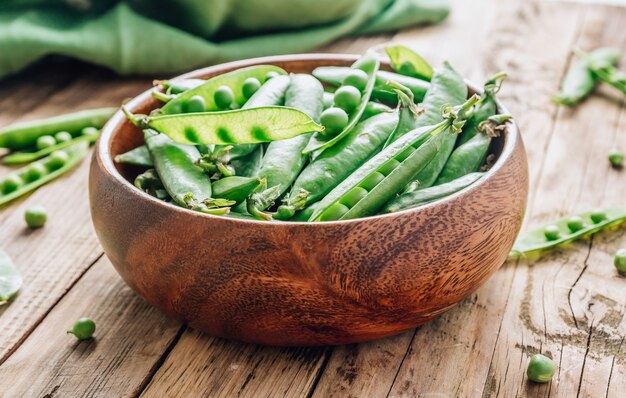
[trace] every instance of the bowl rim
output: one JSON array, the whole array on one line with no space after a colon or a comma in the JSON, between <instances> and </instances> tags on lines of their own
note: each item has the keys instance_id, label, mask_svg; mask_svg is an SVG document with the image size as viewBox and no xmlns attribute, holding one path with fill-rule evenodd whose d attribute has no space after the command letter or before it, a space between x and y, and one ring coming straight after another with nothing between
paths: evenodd
<instances>
[{"instance_id":1,"label":"bowl rim","mask_svg":"<svg viewBox=\"0 0 626 398\"><path fill-rule=\"evenodd\" d=\"M205 214L162 201L138 189L120 174L116 167L110 149L113 136L122 124L128 122L120 107L103 127L95 147L94 158L102 172L117 182L137 200L146 200L156 205L163 206L171 211L184 215L236 223L250 223L265 226L271 225L292 226L310 226L314 228L325 228L337 225L356 224L376 220L391 218L422 212L455 200L478 189L497 173L511 157L514 150L521 138L518 126L514 118L507 121L507 131L503 138L504 142L500 155L492 167L487 171L485 175L469 186L453 194L418 207L392 213L380 214L352 219L319 222L274 220L270 221ZM360 54L309 53L259 57L219 64L201 68L179 75L170 79L200 78L202 76L224 70L227 71L253 65L326 60L330 63L339 61L344 62L356 61ZM154 86L131 99L124 105L131 111L139 107L149 100L153 100L152 92L157 91L160 87ZM496 98L497 112L503 114L510 114L507 108ZM465 79L467 86L476 93L483 93L482 89L474 83ZM389 67L391 63L382 59L380 64Z\"/></svg>"}]
</instances>

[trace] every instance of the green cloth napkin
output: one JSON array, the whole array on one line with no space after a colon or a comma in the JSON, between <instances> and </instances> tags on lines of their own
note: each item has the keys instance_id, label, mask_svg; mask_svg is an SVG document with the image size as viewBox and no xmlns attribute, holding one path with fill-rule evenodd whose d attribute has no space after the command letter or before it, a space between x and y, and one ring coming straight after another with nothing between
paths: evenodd
<instances>
[{"instance_id":1,"label":"green cloth napkin","mask_svg":"<svg viewBox=\"0 0 626 398\"><path fill-rule=\"evenodd\" d=\"M393 30L417 24L435 23L444 19L449 11L448 0L131 0L124 2L117 0L1 0L0 5L0 77L16 72L47 55L56 54L72 57L108 67L121 74L151 74L180 72L211 64L257 56L303 52L332 41L342 35L371 33Z\"/></svg>"}]
</instances>

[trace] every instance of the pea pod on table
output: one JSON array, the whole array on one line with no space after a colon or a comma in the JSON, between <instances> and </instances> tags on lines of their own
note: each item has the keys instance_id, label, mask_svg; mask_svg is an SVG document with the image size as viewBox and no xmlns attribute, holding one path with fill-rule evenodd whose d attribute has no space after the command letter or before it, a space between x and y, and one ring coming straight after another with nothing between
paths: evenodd
<instances>
[{"instance_id":1,"label":"pea pod on table","mask_svg":"<svg viewBox=\"0 0 626 398\"><path fill-rule=\"evenodd\" d=\"M62 175L76 165L77 165L87 152L89 146L87 142L81 142L65 149L56 151L44 158L30 164L0 179L0 206L10 202L32 191Z\"/></svg>"},{"instance_id":2,"label":"pea pod on table","mask_svg":"<svg viewBox=\"0 0 626 398\"><path fill-rule=\"evenodd\" d=\"M320 150L326 149L333 146L349 133L352 128L358 123L369 101L375 82L376 73L379 67L379 61L375 53L367 52L352 65L351 70L364 72L368 76L365 85L359 92L359 101L351 110L345 109L349 116L346 126L337 134L333 136L319 132L313 135L303 153L309 153ZM341 104L338 104L338 91L334 96L335 105L341 108ZM359 87L344 85L340 88L353 88L358 91Z\"/></svg>"},{"instance_id":3,"label":"pea pod on table","mask_svg":"<svg viewBox=\"0 0 626 398\"><path fill-rule=\"evenodd\" d=\"M203 102L203 111L216 111L226 109L216 102L216 91L221 87L226 87L230 89L232 93L232 100L229 106L241 107L251 97L245 95L242 88L247 79L257 79L257 81L264 82L269 72L274 72L278 74L287 74L282 68L270 65L259 65L240 69L217 76L207 80L200 85L186 90L182 92L164 105L161 109L161 114L178 114L186 111L192 98L201 98Z\"/></svg>"},{"instance_id":4,"label":"pea pod on table","mask_svg":"<svg viewBox=\"0 0 626 398\"><path fill-rule=\"evenodd\" d=\"M319 125L303 112L292 108L270 106L264 107L226 111L156 116L134 115L125 110L129 120L142 129L151 129L165 134L175 141L182 144L242 144L266 142L291 138L301 134L323 131L323 127Z\"/></svg>"},{"instance_id":5,"label":"pea pod on table","mask_svg":"<svg viewBox=\"0 0 626 398\"><path fill-rule=\"evenodd\" d=\"M396 45L392 46L387 46L385 50L395 71L403 75L420 78L428 81L432 79L433 73L433 69L423 58L413 51L406 47L401 45Z\"/></svg>"},{"instance_id":6,"label":"pea pod on table","mask_svg":"<svg viewBox=\"0 0 626 398\"><path fill-rule=\"evenodd\" d=\"M267 180L268 189L278 186L277 190L267 190L266 197L259 202L259 198L262 193L255 195L248 200L248 213L267 220L270 216L261 212L266 209L259 204L271 202L287 191L297 177L304 166L307 158L302 152L311 138L310 133L284 140L271 142L267 148L258 175L259 177ZM291 75L291 82L286 92L285 105L304 112L314 121L318 122L323 109L323 88L320 82L312 76L301 74Z\"/></svg>"},{"instance_id":7,"label":"pea pod on table","mask_svg":"<svg viewBox=\"0 0 626 398\"><path fill-rule=\"evenodd\" d=\"M67 141L60 142L42 149L33 152L19 151L14 152L2 158L3 163L11 165L16 164L21 164L31 162L42 158L52 153L52 152L66 148L81 142L87 142L90 144L94 143L99 138L99 131L95 134L87 133L71 139Z\"/></svg>"},{"instance_id":8,"label":"pea pod on table","mask_svg":"<svg viewBox=\"0 0 626 398\"><path fill-rule=\"evenodd\" d=\"M509 258L516 258L523 257L565 244L595 233L607 228L621 223L626 221L626 209L607 209L605 210L597 210L559 219L544 227L532 230L521 234L517 239L509 255Z\"/></svg>"},{"instance_id":9,"label":"pea pod on table","mask_svg":"<svg viewBox=\"0 0 626 398\"><path fill-rule=\"evenodd\" d=\"M410 179L430 164L437 155L442 144L447 139L446 134L457 134L457 130L462 126L463 122L462 118L466 110L476 103L479 97L473 96L460 107L445 113L444 120L433 126L426 126L411 131L377 154L360 167L322 199L309 221L326 221L357 218L373 214L398 193ZM424 143L418 144L426 134L428 138Z\"/></svg>"},{"instance_id":10,"label":"pea pod on table","mask_svg":"<svg viewBox=\"0 0 626 398\"><path fill-rule=\"evenodd\" d=\"M23 282L23 279L21 275L14 265L11 259L4 251L0 250L0 306L6 303L18 294Z\"/></svg>"},{"instance_id":11,"label":"pea pod on table","mask_svg":"<svg viewBox=\"0 0 626 398\"><path fill-rule=\"evenodd\" d=\"M14 124L0 130L0 148L8 148L14 150L24 149L35 146L38 138L48 135L53 135L59 132L68 132L74 136L79 134L85 128L90 127L101 128L118 108L99 108L51 117L46 119L23 122Z\"/></svg>"},{"instance_id":12,"label":"pea pod on table","mask_svg":"<svg viewBox=\"0 0 626 398\"><path fill-rule=\"evenodd\" d=\"M290 219L295 213L320 200L338 184L346 178L355 170L376 153L396 127L398 120L398 111L390 113L384 113L374 116L359 123L339 143L324 151L307 166L302 171L294 183L288 195L284 198L276 216L280 219Z\"/></svg>"}]
</instances>

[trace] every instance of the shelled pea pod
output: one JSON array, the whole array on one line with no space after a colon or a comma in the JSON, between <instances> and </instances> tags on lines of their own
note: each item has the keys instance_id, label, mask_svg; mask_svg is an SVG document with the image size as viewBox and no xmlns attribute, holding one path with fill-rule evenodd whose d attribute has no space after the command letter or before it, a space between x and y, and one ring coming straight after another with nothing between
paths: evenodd
<instances>
[{"instance_id":1,"label":"shelled pea pod","mask_svg":"<svg viewBox=\"0 0 626 398\"><path fill-rule=\"evenodd\" d=\"M405 87L399 84L391 82L392 87L394 87L400 102L399 121L395 129L385 143L383 148L388 146L399 137L414 129L418 117L424 110L416 105L413 98L412 92Z\"/></svg>"},{"instance_id":2,"label":"shelled pea pod","mask_svg":"<svg viewBox=\"0 0 626 398\"><path fill-rule=\"evenodd\" d=\"M99 108L56 116L45 119L31 121L18 123L11 125L0 130L0 148L8 148L13 150L17 150L34 147L39 137L50 135L63 131L68 132L74 136L80 134L82 130L88 127L101 128L118 108Z\"/></svg>"},{"instance_id":3,"label":"shelled pea pod","mask_svg":"<svg viewBox=\"0 0 626 398\"><path fill-rule=\"evenodd\" d=\"M2 158L3 163L10 165L28 163L42 158L52 153L52 152L66 148L81 142L87 142L92 145L99 138L99 131L91 127L83 129L85 133L70 140L58 143L54 145L35 151L16 151Z\"/></svg>"},{"instance_id":4,"label":"shelled pea pod","mask_svg":"<svg viewBox=\"0 0 626 398\"><path fill-rule=\"evenodd\" d=\"M422 101L430 85L428 81L410 77L387 71L379 70L376 74L376 78L371 96L372 99L378 100L386 103L395 104L398 100L395 91L389 87L388 82L394 82L402 85L410 89L414 96L416 101ZM312 74L322 82L335 86L341 86L346 77L350 73L351 67L322 66L315 69Z\"/></svg>"},{"instance_id":5,"label":"shelled pea pod","mask_svg":"<svg viewBox=\"0 0 626 398\"><path fill-rule=\"evenodd\" d=\"M141 129L151 129L165 134L175 141L182 144L239 144L256 143L287 139L306 133L323 131L323 127L317 124L304 112L291 108L272 106L228 111L194 113L157 116L134 115L123 108L129 120Z\"/></svg>"},{"instance_id":6,"label":"shelled pea pod","mask_svg":"<svg viewBox=\"0 0 626 398\"><path fill-rule=\"evenodd\" d=\"M229 207L235 202L212 198L212 191L211 182L202 169L195 164L201 154L195 146L176 143L167 136L147 129L144 132L144 137L147 147L150 152L156 171L166 191L178 205L194 210L209 214L225 214L229 212Z\"/></svg>"},{"instance_id":7,"label":"shelled pea pod","mask_svg":"<svg viewBox=\"0 0 626 398\"><path fill-rule=\"evenodd\" d=\"M579 53L581 58L573 61L561 83L560 90L553 98L554 102L561 105L572 106L576 105L588 96L593 90L597 82L592 69L592 64L598 67L602 64L602 68L611 68L615 66L620 58L620 54L618 50L610 48L599 48L587 54Z\"/></svg>"},{"instance_id":8,"label":"shelled pea pod","mask_svg":"<svg viewBox=\"0 0 626 398\"><path fill-rule=\"evenodd\" d=\"M120 154L115 157L115 162L122 164L128 164L143 167L153 167L153 163L149 153L148 149L144 144L127 152Z\"/></svg>"},{"instance_id":9,"label":"shelled pea pod","mask_svg":"<svg viewBox=\"0 0 626 398\"><path fill-rule=\"evenodd\" d=\"M19 271L15 267L11 259L4 251L0 250L0 306L6 303L18 294L23 282L23 279Z\"/></svg>"},{"instance_id":10,"label":"shelled pea pod","mask_svg":"<svg viewBox=\"0 0 626 398\"><path fill-rule=\"evenodd\" d=\"M157 198L161 200L165 200L169 201L171 198L165 189L162 182L155 169L149 169L135 178L134 183L136 187L152 196Z\"/></svg>"},{"instance_id":11,"label":"shelled pea pod","mask_svg":"<svg viewBox=\"0 0 626 398\"><path fill-rule=\"evenodd\" d=\"M456 135L462 125L464 112L476 103L479 97L473 96L461 106L445 112L444 120L433 126L422 127L411 131L374 156L342 182L320 201L309 221L327 221L357 218L372 215L399 192L411 178L427 167L437 155L442 144L446 140L448 135ZM427 131L429 137L423 144L417 144Z\"/></svg>"},{"instance_id":12,"label":"shelled pea pod","mask_svg":"<svg viewBox=\"0 0 626 398\"><path fill-rule=\"evenodd\" d=\"M278 74L283 75L287 73L281 68L270 65L259 65L240 69L220 75L214 77L205 81L200 85L181 92L181 93L170 100L162 107L160 112L165 115L176 114L192 111L217 111L221 110L241 107L251 96L243 89L248 79L253 79L260 84L268 78L268 74ZM197 108L195 102L199 103Z\"/></svg>"},{"instance_id":13,"label":"shelled pea pod","mask_svg":"<svg viewBox=\"0 0 626 398\"><path fill-rule=\"evenodd\" d=\"M419 55L407 47L400 45L395 45L393 46L387 46L385 50L390 60L393 69L400 74L407 76L414 77L428 81L432 79L434 71L432 67Z\"/></svg>"},{"instance_id":14,"label":"shelled pea pod","mask_svg":"<svg viewBox=\"0 0 626 398\"><path fill-rule=\"evenodd\" d=\"M352 98L356 100L352 109L344 109L348 114L349 117L345 126L339 133L333 136L330 134L324 134L324 132L318 132L312 136L303 152L304 154L329 148L336 144L347 135L350 131L359 121L369 101L375 82L376 73L379 67L379 61L377 56L372 52L366 52L363 56L358 59L351 67L353 73L360 71L366 75L363 80L357 84L349 85L344 85L339 89L346 88L353 88L359 92L358 98ZM338 103L338 90L334 96L334 104L340 108L346 108L343 104Z\"/></svg>"},{"instance_id":15,"label":"shelled pea pod","mask_svg":"<svg viewBox=\"0 0 626 398\"><path fill-rule=\"evenodd\" d=\"M424 189L405 192L389 200L383 207L380 212L383 213L390 213L417 207L451 195L471 185L483 176L485 172L470 173L449 182L434 186Z\"/></svg>"},{"instance_id":16,"label":"shelled pea pod","mask_svg":"<svg viewBox=\"0 0 626 398\"><path fill-rule=\"evenodd\" d=\"M607 209L605 210L597 210L559 219L553 222L545 227L532 230L521 234L517 239L509 255L510 259L517 258L539 253L593 234L607 228L617 225L626 221L626 209Z\"/></svg>"},{"instance_id":17,"label":"shelled pea pod","mask_svg":"<svg viewBox=\"0 0 626 398\"><path fill-rule=\"evenodd\" d=\"M435 124L441 122L441 109L444 107L452 107L463 103L467 97L467 86L461 76L446 62L445 62L442 68L435 71L431 83L431 87L426 96L421 106L425 109L424 113L418 117L416 122L415 127L419 127ZM432 186L441 172L454 148L457 137L451 134L445 134L438 152L433 160L415 176L415 180L419 181L419 184L422 189Z\"/></svg>"},{"instance_id":18,"label":"shelled pea pod","mask_svg":"<svg viewBox=\"0 0 626 398\"><path fill-rule=\"evenodd\" d=\"M257 188L266 183L266 182L256 177L229 176L220 179L212 184L213 195L216 197L233 201L237 203L240 203L246 200Z\"/></svg>"},{"instance_id":19,"label":"shelled pea pod","mask_svg":"<svg viewBox=\"0 0 626 398\"><path fill-rule=\"evenodd\" d=\"M512 117L509 115L493 115L479 124L479 128L480 132L458 147L452 152L439 176L433 185L437 186L457 179L467 174L479 171L485 164L489 150L490 143L492 138L499 136L500 132L505 128L505 123Z\"/></svg>"},{"instance_id":20,"label":"shelled pea pod","mask_svg":"<svg viewBox=\"0 0 626 398\"><path fill-rule=\"evenodd\" d=\"M0 206L10 202L30 192L62 175L76 165L83 158L87 151L89 144L83 141L64 149L53 152L48 156L32 163L0 179Z\"/></svg>"},{"instance_id":21,"label":"shelled pea pod","mask_svg":"<svg viewBox=\"0 0 626 398\"><path fill-rule=\"evenodd\" d=\"M323 152L304 168L294 183L290 191L282 201L275 217L283 220L292 218L297 212L320 200L338 184L346 178L355 170L376 153L395 128L398 122L398 112L394 111L390 113L384 113L374 116L359 123L337 144Z\"/></svg>"},{"instance_id":22,"label":"shelled pea pod","mask_svg":"<svg viewBox=\"0 0 626 398\"><path fill-rule=\"evenodd\" d=\"M259 178L266 179L268 189L254 194L248 199L247 208L249 213L262 219L269 219L270 216L261 212L267 208L263 205L274 201L288 190L298 176L304 166L308 156L302 153L311 138L311 134L304 134L289 139L271 142L267 148L258 174ZM323 87L319 81L311 75L301 74L295 74L291 76L291 81L285 96L285 106L300 110L309 116L317 123L323 110Z\"/></svg>"}]
</instances>

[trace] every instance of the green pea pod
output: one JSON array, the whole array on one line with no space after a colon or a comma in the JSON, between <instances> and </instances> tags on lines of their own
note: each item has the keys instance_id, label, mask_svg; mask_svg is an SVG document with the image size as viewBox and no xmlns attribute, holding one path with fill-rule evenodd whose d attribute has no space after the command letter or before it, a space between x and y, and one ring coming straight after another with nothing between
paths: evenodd
<instances>
[{"instance_id":1,"label":"green pea pod","mask_svg":"<svg viewBox=\"0 0 626 398\"><path fill-rule=\"evenodd\" d=\"M320 202L315 202L298 212L292 217L288 219L288 221L301 222L307 222L311 216L314 212L319 203Z\"/></svg>"},{"instance_id":2,"label":"green pea pod","mask_svg":"<svg viewBox=\"0 0 626 398\"><path fill-rule=\"evenodd\" d=\"M80 136L68 141L58 143L49 147L47 147L38 151L30 152L14 152L6 156L2 159L3 163L10 165L28 163L42 158L57 150L61 150L81 142L87 142L90 144L94 143L98 138L99 134L89 134Z\"/></svg>"},{"instance_id":3,"label":"green pea pod","mask_svg":"<svg viewBox=\"0 0 626 398\"><path fill-rule=\"evenodd\" d=\"M396 45L394 46L387 46L385 50L395 71L403 75L420 78L429 81L433 78L433 68L420 56L413 51L406 47L401 45Z\"/></svg>"},{"instance_id":4,"label":"green pea pod","mask_svg":"<svg viewBox=\"0 0 626 398\"><path fill-rule=\"evenodd\" d=\"M402 85L410 89L414 96L416 101L422 101L430 85L428 81L426 81L402 75L392 72L379 70L376 74L376 79L371 98L387 103L396 104L398 99L395 91L389 87L388 82L394 82ZM336 86L340 86L345 78L350 72L350 67L345 67L323 66L315 69L312 74L321 81Z\"/></svg>"},{"instance_id":5,"label":"green pea pod","mask_svg":"<svg viewBox=\"0 0 626 398\"><path fill-rule=\"evenodd\" d=\"M259 65L240 69L213 77L202 84L196 87L184 91L173 99L165 104L161 109L161 113L167 115L181 113L185 107L185 105L190 98L196 96L200 96L205 100L205 111L218 111L220 109L215 102L214 96L216 89L222 86L226 86L231 88L234 94L234 98L233 103L235 107L239 107L243 106L247 99L242 92L242 86L244 81L249 78L255 78L263 82L269 72L275 72L281 74L287 74L284 70L278 67L270 65Z\"/></svg>"},{"instance_id":6,"label":"green pea pod","mask_svg":"<svg viewBox=\"0 0 626 398\"><path fill-rule=\"evenodd\" d=\"M97 109L86 110L39 120L17 123L0 130L0 148L8 148L14 150L22 149L35 146L37 139L42 136L54 134L61 131L66 131L73 135L78 135L85 128L90 127L101 128L117 109L115 108L101 108Z\"/></svg>"},{"instance_id":7,"label":"green pea pod","mask_svg":"<svg viewBox=\"0 0 626 398\"><path fill-rule=\"evenodd\" d=\"M0 206L10 202L30 192L62 175L79 163L87 152L89 144L83 141L67 148L56 152L44 158L16 171L0 180L0 184L3 188L0 192ZM23 184L8 193L6 190L6 180L13 177ZM36 166L40 166L41 172L34 174L30 172ZM57 154L64 153L61 163Z\"/></svg>"},{"instance_id":8,"label":"green pea pod","mask_svg":"<svg viewBox=\"0 0 626 398\"><path fill-rule=\"evenodd\" d=\"M349 116L348 122L345 128L338 134L332 137L319 133L313 135L303 153L308 153L329 148L336 144L347 135L350 131L359 121L369 101L375 82L375 77L379 67L379 62L377 56L371 52L367 52L352 65L352 68L361 69L368 75L368 80L365 88L362 92L360 103L357 107Z\"/></svg>"},{"instance_id":9,"label":"green pea pod","mask_svg":"<svg viewBox=\"0 0 626 398\"><path fill-rule=\"evenodd\" d=\"M174 142L168 136L149 130L144 130L144 139L149 150L156 170L167 192L178 205L209 214L223 214L229 211L229 204L212 199L212 191L210 179L205 174L203 170L196 165L196 161L200 158L200 153L194 145L185 145Z\"/></svg>"},{"instance_id":10,"label":"green pea pod","mask_svg":"<svg viewBox=\"0 0 626 398\"><path fill-rule=\"evenodd\" d=\"M366 161L381 147L398 123L398 111L383 113L365 120L356 125L346 137L334 146L323 152L304 168L294 183L290 192L285 198L279 209L280 219L289 219L298 211L311 204L318 201ZM303 204L302 196L306 197Z\"/></svg>"},{"instance_id":11,"label":"green pea pod","mask_svg":"<svg viewBox=\"0 0 626 398\"><path fill-rule=\"evenodd\" d=\"M394 88L400 101L399 121L393 133L388 138L383 148L387 147L394 141L411 130L413 130L417 119L424 109L419 108L415 105L411 91L399 84L391 82L390 83Z\"/></svg>"},{"instance_id":12,"label":"green pea pod","mask_svg":"<svg viewBox=\"0 0 626 398\"><path fill-rule=\"evenodd\" d=\"M239 144L256 143L287 139L306 133L323 131L323 126L318 124L302 111L285 107L270 106L264 107L230 111L197 113L157 116L133 115L124 109L127 116L134 124L143 129L151 129L165 134L175 141L182 144Z\"/></svg>"},{"instance_id":13,"label":"green pea pod","mask_svg":"<svg viewBox=\"0 0 626 398\"><path fill-rule=\"evenodd\" d=\"M117 155L115 158L115 162L122 164L128 164L143 167L153 167L153 162L147 147L144 145L140 146L122 154Z\"/></svg>"},{"instance_id":14,"label":"green pea pod","mask_svg":"<svg viewBox=\"0 0 626 398\"><path fill-rule=\"evenodd\" d=\"M432 125L441 122L441 109L445 107L450 107L458 105L464 102L467 97L467 86L461 76L446 62L443 68L436 71L431 82L431 87L426 96L422 106L426 111L417 119L415 127L420 127L426 125ZM451 134L446 134L435 159L417 174L416 178L419 182L421 189L426 188L432 185L436 180L453 150L457 137Z\"/></svg>"},{"instance_id":15,"label":"green pea pod","mask_svg":"<svg viewBox=\"0 0 626 398\"><path fill-rule=\"evenodd\" d=\"M21 275L14 265L11 259L4 251L0 250L0 305L5 304L14 297L16 296L22 286L23 280Z\"/></svg>"},{"instance_id":16,"label":"green pea pod","mask_svg":"<svg viewBox=\"0 0 626 398\"><path fill-rule=\"evenodd\" d=\"M381 113L388 113L393 112L393 109L383 104L373 101L369 101L365 109L361 118L361 121Z\"/></svg>"},{"instance_id":17,"label":"green pea pod","mask_svg":"<svg viewBox=\"0 0 626 398\"><path fill-rule=\"evenodd\" d=\"M309 221L327 221L363 217L373 214L400 191L411 178L427 167L438 154L442 144L447 139L447 135L457 134L464 122L465 113L478 101L478 96L473 96L463 104L452 109L446 109L444 114L443 121L433 126L428 126L416 129L408 133L377 154L360 167L322 199ZM421 143L426 133L429 137L425 142Z\"/></svg>"},{"instance_id":18,"label":"green pea pod","mask_svg":"<svg viewBox=\"0 0 626 398\"><path fill-rule=\"evenodd\" d=\"M134 183L135 186L148 194L161 200L169 201L171 198L165 189L162 182L155 169L149 169L135 178Z\"/></svg>"},{"instance_id":19,"label":"green pea pod","mask_svg":"<svg viewBox=\"0 0 626 398\"><path fill-rule=\"evenodd\" d=\"M167 94L179 94L181 93L197 87L207 82L203 79L171 79L173 80L159 81L155 82L156 84L160 84L166 91Z\"/></svg>"},{"instance_id":20,"label":"green pea pod","mask_svg":"<svg viewBox=\"0 0 626 398\"><path fill-rule=\"evenodd\" d=\"M257 176L259 172L264 153L264 149L262 145L257 145L257 147L250 153L246 155L235 158L230 163L236 171L236 175L246 177L250 177Z\"/></svg>"},{"instance_id":21,"label":"green pea pod","mask_svg":"<svg viewBox=\"0 0 626 398\"><path fill-rule=\"evenodd\" d=\"M532 230L522 234L518 237L509 255L509 258L516 258L523 257L562 245L573 241L626 221L626 209L609 209L605 210L579 214L577 218L578 220L576 227L570 223L571 217L564 217L550 224L555 226L559 232L557 239L548 239L544 228Z\"/></svg>"},{"instance_id":22,"label":"green pea pod","mask_svg":"<svg viewBox=\"0 0 626 398\"><path fill-rule=\"evenodd\" d=\"M213 195L218 198L228 199L236 202L237 203L241 203L259 187L262 183L261 179L254 177L231 176L220 179L212 184Z\"/></svg>"},{"instance_id":23,"label":"green pea pod","mask_svg":"<svg viewBox=\"0 0 626 398\"><path fill-rule=\"evenodd\" d=\"M599 48L582 57L582 59L573 61L561 83L560 92L553 97L554 102L561 105L572 106L576 105L588 96L593 90L597 83L593 72L590 68L592 64L608 66L615 66L620 58L620 54L618 50L607 48Z\"/></svg>"},{"instance_id":24,"label":"green pea pod","mask_svg":"<svg viewBox=\"0 0 626 398\"><path fill-rule=\"evenodd\" d=\"M390 213L417 207L454 194L471 185L483 176L484 172L477 172L475 173L470 173L446 183L421 190L417 190L409 192L403 193L393 198L384 205L380 212L383 213Z\"/></svg>"},{"instance_id":25,"label":"green pea pod","mask_svg":"<svg viewBox=\"0 0 626 398\"><path fill-rule=\"evenodd\" d=\"M479 128L479 125L490 117L495 115L497 110L496 95L500 89L503 80L506 76L506 73L500 72L486 81L484 85L484 91L479 102L474 107L470 112L458 141L457 146L459 146L465 143L481 132Z\"/></svg>"}]
</instances>

